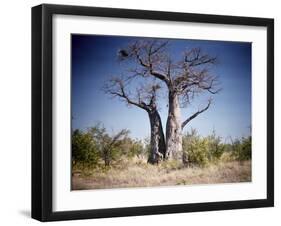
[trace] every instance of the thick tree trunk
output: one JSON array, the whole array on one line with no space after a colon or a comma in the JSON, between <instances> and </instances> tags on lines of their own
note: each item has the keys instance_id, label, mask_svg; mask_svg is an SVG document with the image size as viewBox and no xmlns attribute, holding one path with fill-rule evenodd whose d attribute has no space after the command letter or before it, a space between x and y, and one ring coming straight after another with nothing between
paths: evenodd
<instances>
[{"instance_id":1,"label":"thick tree trunk","mask_svg":"<svg viewBox=\"0 0 281 226\"><path fill-rule=\"evenodd\" d=\"M156 164L160 161L165 158L165 153L166 149L165 140L160 116L157 110L155 108L155 110L148 112L149 116L151 128L150 150L148 161L148 163L155 164Z\"/></svg>"},{"instance_id":2,"label":"thick tree trunk","mask_svg":"<svg viewBox=\"0 0 281 226\"><path fill-rule=\"evenodd\" d=\"M170 159L181 160L181 162L183 157L182 146L182 136L181 119L181 115L179 101L178 95L174 92L173 91L169 91L169 106L167 122L166 127L166 159Z\"/></svg>"}]
</instances>

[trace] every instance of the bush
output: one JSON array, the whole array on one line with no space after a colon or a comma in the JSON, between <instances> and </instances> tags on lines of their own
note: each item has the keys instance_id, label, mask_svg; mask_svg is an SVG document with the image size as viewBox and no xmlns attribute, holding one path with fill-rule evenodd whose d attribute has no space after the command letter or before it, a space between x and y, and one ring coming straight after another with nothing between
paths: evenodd
<instances>
[{"instance_id":1,"label":"bush","mask_svg":"<svg viewBox=\"0 0 281 226\"><path fill-rule=\"evenodd\" d=\"M90 128L88 131L91 135L95 143L97 143L98 151L102 160L103 160L106 167L110 166L113 161L115 161L119 160L122 155L122 145L127 138L127 136L129 133L129 131L124 129L114 135L110 135L107 133L105 128L99 124Z\"/></svg>"},{"instance_id":2,"label":"bush","mask_svg":"<svg viewBox=\"0 0 281 226\"><path fill-rule=\"evenodd\" d=\"M183 150L188 159L188 163L192 165L206 166L208 164L212 162L218 161L221 157L224 151L224 146L221 142L221 138L217 136L216 135L214 131L211 136L205 137L201 137L198 135L196 130L192 129L191 133L187 133L183 138Z\"/></svg>"},{"instance_id":3,"label":"bush","mask_svg":"<svg viewBox=\"0 0 281 226\"><path fill-rule=\"evenodd\" d=\"M251 136L250 136L246 138L243 137L241 140L235 140L232 144L232 155L235 160L244 161L242 160L247 160L251 159L252 154L251 149L252 144L251 143Z\"/></svg>"},{"instance_id":4,"label":"bush","mask_svg":"<svg viewBox=\"0 0 281 226\"><path fill-rule=\"evenodd\" d=\"M122 152L122 155L128 158L134 158L132 157L137 156L144 155L145 151L143 145L141 141L132 139L128 137L127 138L123 140L121 145L120 146L120 152Z\"/></svg>"},{"instance_id":5,"label":"bush","mask_svg":"<svg viewBox=\"0 0 281 226\"><path fill-rule=\"evenodd\" d=\"M188 150L188 158L190 163L196 164L202 166L204 166L208 164L209 162L209 158L210 156L208 152L208 141L204 138L202 139L193 139L189 145Z\"/></svg>"},{"instance_id":6,"label":"bush","mask_svg":"<svg viewBox=\"0 0 281 226\"><path fill-rule=\"evenodd\" d=\"M208 153L207 140L205 139L200 138L200 136L198 135L196 130L192 130L191 133L187 133L184 137L183 135L183 150L186 155L187 157L188 155L188 163L193 165L197 165L204 166L208 163Z\"/></svg>"},{"instance_id":7,"label":"bush","mask_svg":"<svg viewBox=\"0 0 281 226\"><path fill-rule=\"evenodd\" d=\"M85 131L77 130L73 131L72 136L72 161L73 165L80 169L85 167L90 168L97 168L95 167L107 168L107 167L119 164L125 159L130 159L135 156L144 155L145 150L141 141L135 140L128 137L129 130L122 130L114 135L109 135L104 127L98 124Z\"/></svg>"},{"instance_id":8,"label":"bush","mask_svg":"<svg viewBox=\"0 0 281 226\"><path fill-rule=\"evenodd\" d=\"M212 135L208 137L209 153L209 160L213 161L217 161L217 160L221 159L221 157L225 150L225 145L221 143L221 137L217 136L216 135L216 134L214 130Z\"/></svg>"},{"instance_id":9,"label":"bush","mask_svg":"<svg viewBox=\"0 0 281 226\"><path fill-rule=\"evenodd\" d=\"M79 130L75 130L72 134L72 159L73 165L76 165L77 163L81 163L84 167L95 166L97 165L99 159L99 155L96 144L92 138L91 134L87 133L83 133L83 132Z\"/></svg>"}]
</instances>

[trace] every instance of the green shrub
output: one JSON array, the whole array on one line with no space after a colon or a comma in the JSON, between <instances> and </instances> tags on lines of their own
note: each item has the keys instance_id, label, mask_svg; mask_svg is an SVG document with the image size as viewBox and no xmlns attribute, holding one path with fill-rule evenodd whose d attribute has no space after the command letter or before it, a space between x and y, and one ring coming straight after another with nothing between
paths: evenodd
<instances>
[{"instance_id":1,"label":"green shrub","mask_svg":"<svg viewBox=\"0 0 281 226\"><path fill-rule=\"evenodd\" d=\"M111 165L113 161L117 161L122 155L122 145L127 138L129 131L124 129L114 135L110 135L107 133L105 128L99 124L96 125L96 126L89 128L88 132L91 134L92 138L97 145L100 156L103 161L105 166L107 167Z\"/></svg>"},{"instance_id":2,"label":"green shrub","mask_svg":"<svg viewBox=\"0 0 281 226\"><path fill-rule=\"evenodd\" d=\"M102 168L116 165L121 164L124 159L130 159L135 156L144 155L145 149L141 141L132 139L128 137L129 131L127 130L123 130L113 135L108 134L105 128L99 124L98 124L93 127L89 128L87 131L75 130L72 133L72 163L75 168L95 168L97 167Z\"/></svg>"},{"instance_id":3,"label":"green shrub","mask_svg":"<svg viewBox=\"0 0 281 226\"><path fill-rule=\"evenodd\" d=\"M252 154L251 147L252 146L251 141L251 136L250 136L246 138L243 137L241 140L235 140L232 144L232 156L235 160L244 161L242 160L247 160L251 159Z\"/></svg>"},{"instance_id":4,"label":"green shrub","mask_svg":"<svg viewBox=\"0 0 281 226\"><path fill-rule=\"evenodd\" d=\"M225 150L225 145L221 143L221 137L217 136L216 135L215 131L213 131L213 134L207 138L208 140L208 146L209 158L208 156L209 161L216 161L220 159Z\"/></svg>"},{"instance_id":5,"label":"green shrub","mask_svg":"<svg viewBox=\"0 0 281 226\"><path fill-rule=\"evenodd\" d=\"M194 165L205 166L210 163L213 162L218 161L221 157L224 151L224 146L221 142L221 138L217 136L216 135L214 131L211 136L205 137L201 137L198 135L196 130L192 129L191 132L183 136L183 149L185 156L187 156L188 160L188 164Z\"/></svg>"},{"instance_id":6,"label":"green shrub","mask_svg":"<svg viewBox=\"0 0 281 226\"><path fill-rule=\"evenodd\" d=\"M121 145L120 146L120 151L122 154L124 156L128 158L133 158L135 156L139 156L144 154L145 152L143 145L141 141L132 139L128 137L127 138L123 140Z\"/></svg>"},{"instance_id":7,"label":"green shrub","mask_svg":"<svg viewBox=\"0 0 281 226\"><path fill-rule=\"evenodd\" d=\"M79 130L75 130L72 134L72 161L74 166L78 163L82 164L85 167L92 166L96 166L98 162L99 158L99 155L95 141L92 138L91 134L87 133L85 133Z\"/></svg>"},{"instance_id":8,"label":"green shrub","mask_svg":"<svg viewBox=\"0 0 281 226\"><path fill-rule=\"evenodd\" d=\"M189 163L196 164L202 166L204 166L208 164L209 160L208 146L208 142L207 140L203 138L204 139L194 139L190 142L188 147L187 149L188 155L188 159Z\"/></svg>"},{"instance_id":9,"label":"green shrub","mask_svg":"<svg viewBox=\"0 0 281 226\"><path fill-rule=\"evenodd\" d=\"M191 133L187 133L183 138L183 151L185 155L186 155L188 159L188 163L192 165L196 165L205 166L208 162L208 147L207 140L205 139L200 138L200 136L198 135L196 130L192 130Z\"/></svg>"}]
</instances>

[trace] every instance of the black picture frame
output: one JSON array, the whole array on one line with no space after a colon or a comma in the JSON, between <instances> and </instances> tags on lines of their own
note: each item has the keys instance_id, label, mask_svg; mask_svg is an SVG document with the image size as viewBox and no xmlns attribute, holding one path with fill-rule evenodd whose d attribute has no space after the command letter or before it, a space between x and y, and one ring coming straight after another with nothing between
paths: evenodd
<instances>
[{"instance_id":1,"label":"black picture frame","mask_svg":"<svg viewBox=\"0 0 281 226\"><path fill-rule=\"evenodd\" d=\"M43 221L71 220L75 219L98 218L130 216L140 215L161 214L202 211L221 210L251 208L274 206L274 19L230 16L209 15L169 12L151 11L90 7L58 5L43 4L32 8L32 218ZM54 14L123 18L187 22L221 24L224 25L244 25L251 26L266 27L267 31L267 151L267 198L254 200L182 204L175 204L155 206L130 207L126 208L116 208L54 212L52 207L52 118L53 103L52 84L52 19Z\"/></svg>"}]
</instances>

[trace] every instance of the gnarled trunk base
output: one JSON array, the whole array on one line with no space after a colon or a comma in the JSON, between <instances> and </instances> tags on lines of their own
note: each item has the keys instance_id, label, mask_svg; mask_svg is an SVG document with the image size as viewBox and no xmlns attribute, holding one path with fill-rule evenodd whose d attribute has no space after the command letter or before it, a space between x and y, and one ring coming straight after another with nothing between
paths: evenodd
<instances>
[{"instance_id":1,"label":"gnarled trunk base","mask_svg":"<svg viewBox=\"0 0 281 226\"><path fill-rule=\"evenodd\" d=\"M159 162L165 158L166 145L165 144L165 139L162 126L161 119L159 114L156 110L151 112L150 111L149 115L151 127L151 131L150 148L150 155L149 153L148 163L154 164L158 164Z\"/></svg>"}]
</instances>

